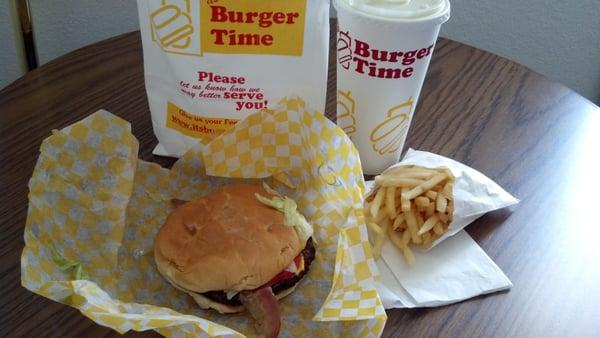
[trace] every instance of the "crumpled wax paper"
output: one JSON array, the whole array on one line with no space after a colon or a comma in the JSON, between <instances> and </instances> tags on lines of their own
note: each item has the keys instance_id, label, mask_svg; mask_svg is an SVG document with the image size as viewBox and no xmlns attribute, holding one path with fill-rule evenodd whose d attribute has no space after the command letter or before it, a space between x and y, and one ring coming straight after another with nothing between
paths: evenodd
<instances>
[{"instance_id":1,"label":"crumpled wax paper","mask_svg":"<svg viewBox=\"0 0 600 338\"><path fill-rule=\"evenodd\" d=\"M277 190L295 199L300 210L315 227L317 254L309 272L292 294L280 301L282 320L281 337L380 336L387 318L374 284L380 275L372 256L362 210L364 183L357 151L342 131L320 113L309 110L300 98L283 99L275 110L263 110L248 117L204 147L200 146L189 151L169 170L137 158L138 145L127 122L105 111L100 111L60 131L56 131L42 143L39 159L30 182L29 209L24 235L26 244L21 259L22 285L33 292L74 307L98 324L110 327L121 333L131 330L154 330L166 336L256 336L251 318L248 314L221 315L211 310L201 310L188 295L175 289L158 274L152 252L154 237L171 209L170 198L190 199L199 197L224 184L243 181L259 183L264 180Z\"/></svg>"}]
</instances>

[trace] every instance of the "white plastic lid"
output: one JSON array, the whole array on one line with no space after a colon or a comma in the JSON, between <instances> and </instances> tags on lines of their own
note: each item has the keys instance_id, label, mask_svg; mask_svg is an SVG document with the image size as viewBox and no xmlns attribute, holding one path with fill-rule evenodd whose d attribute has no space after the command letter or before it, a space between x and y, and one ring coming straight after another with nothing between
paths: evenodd
<instances>
[{"instance_id":1,"label":"white plastic lid","mask_svg":"<svg viewBox=\"0 0 600 338\"><path fill-rule=\"evenodd\" d=\"M440 14L445 10L447 0L341 0L357 10L364 13L380 17L403 19L423 19Z\"/></svg>"}]
</instances>

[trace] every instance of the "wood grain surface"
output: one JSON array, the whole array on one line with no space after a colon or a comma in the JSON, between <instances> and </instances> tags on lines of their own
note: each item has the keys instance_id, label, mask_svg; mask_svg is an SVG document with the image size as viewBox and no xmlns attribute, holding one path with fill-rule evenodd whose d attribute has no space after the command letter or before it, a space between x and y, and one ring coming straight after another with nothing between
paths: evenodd
<instances>
[{"instance_id":1,"label":"wood grain surface","mask_svg":"<svg viewBox=\"0 0 600 338\"><path fill-rule=\"evenodd\" d=\"M454 41L439 39L405 147L430 151L453 158L481 171L522 200L518 207L488 214L468 227L468 232L509 277L515 285L510 291L479 297L456 304L432 309L391 309L383 336L428 337L480 336L485 337L597 337L600 326L600 251L597 244L600 237L600 178L600 111L596 106L569 89L504 58ZM27 182L33 171L41 142L54 129L62 128L102 108L131 121L134 135L140 140L140 158L171 166L174 160L152 156L151 151L157 142L153 134L144 85L140 32L132 32L72 52L37 69L0 91L0 236L0 336L119 336L116 332L95 324L74 309L33 294L20 286L20 255L24 245L23 232L28 202ZM335 60L331 56L326 115L333 119L335 112ZM154 332L132 333L127 335L155 336Z\"/></svg>"}]
</instances>

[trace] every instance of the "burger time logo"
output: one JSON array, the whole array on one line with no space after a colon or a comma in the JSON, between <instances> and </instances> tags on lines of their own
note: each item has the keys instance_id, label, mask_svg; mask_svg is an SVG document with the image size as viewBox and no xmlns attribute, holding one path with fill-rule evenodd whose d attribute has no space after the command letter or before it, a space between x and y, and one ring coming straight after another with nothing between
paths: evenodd
<instances>
[{"instance_id":1,"label":"burger time logo","mask_svg":"<svg viewBox=\"0 0 600 338\"><path fill-rule=\"evenodd\" d=\"M339 31L337 40L338 62L345 69L352 70L359 74L377 78L393 79L410 78L413 74L414 70L413 65L423 59L427 62L427 57L431 55L434 46L433 44L419 49L411 50L390 50L374 48L370 42L352 38L349 31Z\"/></svg>"},{"instance_id":2,"label":"burger time logo","mask_svg":"<svg viewBox=\"0 0 600 338\"><path fill-rule=\"evenodd\" d=\"M306 15L306 0L247 0L243 1L235 0L147 0L151 11L149 18L153 41L167 53L202 56L204 52L226 54L262 54L299 56L303 54L304 26Z\"/></svg>"}]
</instances>

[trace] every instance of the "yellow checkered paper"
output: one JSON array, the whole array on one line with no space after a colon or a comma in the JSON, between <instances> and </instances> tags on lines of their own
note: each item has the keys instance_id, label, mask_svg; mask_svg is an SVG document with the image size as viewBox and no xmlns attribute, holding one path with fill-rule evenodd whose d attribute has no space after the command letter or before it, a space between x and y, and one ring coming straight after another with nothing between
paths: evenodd
<instances>
[{"instance_id":1,"label":"yellow checkered paper","mask_svg":"<svg viewBox=\"0 0 600 338\"><path fill-rule=\"evenodd\" d=\"M280 301L282 320L281 337L333 337L346 336L375 337L381 335L386 316L374 286L378 273L369 245L361 207L364 184L357 152L343 132L321 114L308 109L300 98L283 99L276 108L255 113L207 145L189 150L170 170L137 159L137 142L131 134L129 124L105 111L100 111L69 127L53 133L42 145L39 159L30 182L30 200L22 259L22 285L34 292L74 307L96 322L121 332L152 329L166 336L184 337L209 336L256 336L253 322L247 314L220 315L214 311L200 309L190 297L172 287L157 272L152 253L154 237L171 209L170 198L190 199L197 198L220 186L236 182L266 183L297 201L300 210L315 227L317 254L309 272L293 293ZM79 267L82 280L74 279ZM54 254L65 260L59 265Z\"/></svg>"}]
</instances>

